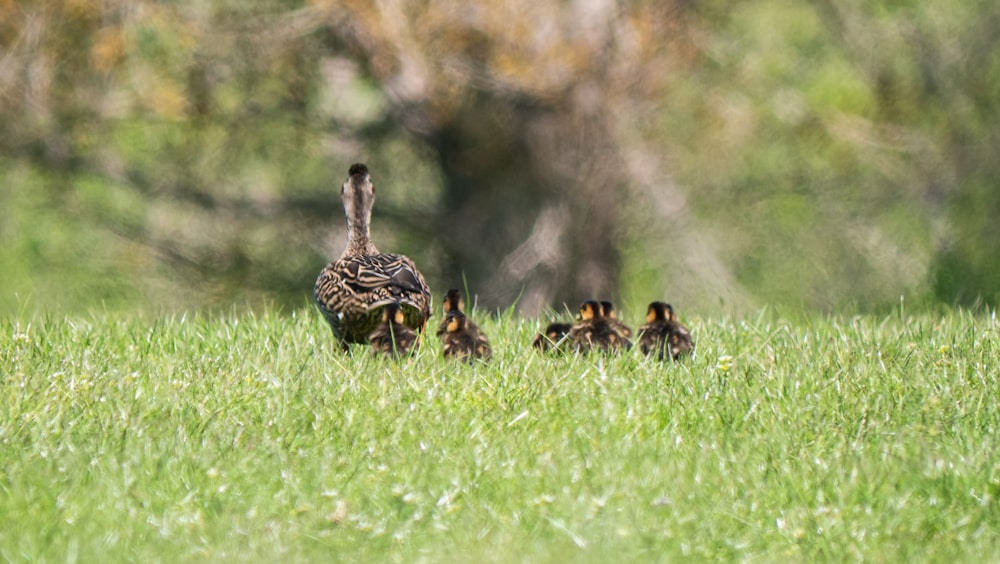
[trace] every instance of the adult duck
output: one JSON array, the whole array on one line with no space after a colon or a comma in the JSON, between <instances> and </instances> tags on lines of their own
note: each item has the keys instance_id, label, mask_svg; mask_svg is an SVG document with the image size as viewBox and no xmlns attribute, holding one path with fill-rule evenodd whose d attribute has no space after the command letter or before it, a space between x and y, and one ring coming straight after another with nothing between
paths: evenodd
<instances>
[{"instance_id":1,"label":"adult duck","mask_svg":"<svg viewBox=\"0 0 1000 564\"><path fill-rule=\"evenodd\" d=\"M381 253L371 240L370 225L375 196L375 188L366 165L358 163L349 168L348 177L341 187L341 196L347 221L347 244L340 257L327 265L319 274L314 287L314 297L319 309L331 327L334 337L345 351L351 343L369 343L369 337L383 321L382 309L391 304L398 304L402 312L403 324L421 335L431 312L432 296L423 276L411 259L401 254Z\"/></svg>"}]
</instances>

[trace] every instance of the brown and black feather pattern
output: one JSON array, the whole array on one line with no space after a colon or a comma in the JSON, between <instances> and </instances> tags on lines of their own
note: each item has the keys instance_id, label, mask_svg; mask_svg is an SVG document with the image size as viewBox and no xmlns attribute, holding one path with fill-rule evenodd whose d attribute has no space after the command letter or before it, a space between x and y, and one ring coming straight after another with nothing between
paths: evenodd
<instances>
[{"instance_id":1,"label":"brown and black feather pattern","mask_svg":"<svg viewBox=\"0 0 1000 564\"><path fill-rule=\"evenodd\" d=\"M411 352L414 344L418 339L417 332L405 325L405 317L402 309L398 303L393 303L381 308L381 322L369 336L369 340L373 354L384 354L395 357L403 356Z\"/></svg>"},{"instance_id":2,"label":"brown and black feather pattern","mask_svg":"<svg viewBox=\"0 0 1000 564\"><path fill-rule=\"evenodd\" d=\"M597 301L588 300L581 303L579 321L573 326L568 335L576 351L583 352L598 350L605 352L615 352L622 349L629 350L632 345L631 341L617 330L604 316L602 307Z\"/></svg>"},{"instance_id":3,"label":"brown and black feather pattern","mask_svg":"<svg viewBox=\"0 0 1000 564\"><path fill-rule=\"evenodd\" d=\"M350 343L366 343L371 332L382 322L381 308L392 303L398 303L404 314L404 324L420 332L430 314L430 291L423 277L410 259L402 255L385 253L372 256L360 256L346 257L330 263L319 275L314 288L316 302L338 340Z\"/></svg>"},{"instance_id":4,"label":"brown and black feather pattern","mask_svg":"<svg viewBox=\"0 0 1000 564\"><path fill-rule=\"evenodd\" d=\"M676 360L693 350L693 340L688 329L680 323L671 305L663 302L653 302L648 305L647 316L647 322L639 330L639 347L645 355L655 355L658 360L669 359Z\"/></svg>"},{"instance_id":5,"label":"brown and black feather pattern","mask_svg":"<svg viewBox=\"0 0 1000 564\"><path fill-rule=\"evenodd\" d=\"M487 337L475 327L459 309L453 309L447 315L445 321L445 331L441 336L443 344L443 353L446 358L455 358L465 360L470 362L474 359L488 360L492 351Z\"/></svg>"},{"instance_id":6,"label":"brown and black feather pattern","mask_svg":"<svg viewBox=\"0 0 1000 564\"><path fill-rule=\"evenodd\" d=\"M329 324L336 339L345 349L349 343L369 343L369 337L383 321L382 309L391 304L397 304L401 310L404 324L418 333L422 332L431 313L431 295L428 285L412 260L402 255L379 252L372 241L370 233L371 214L375 199L375 190L367 166L357 163L350 167L347 179L341 187L341 196L347 221L347 244L340 258L330 263L320 272L314 287L314 297L320 311Z\"/></svg>"},{"instance_id":7,"label":"brown and black feather pattern","mask_svg":"<svg viewBox=\"0 0 1000 564\"><path fill-rule=\"evenodd\" d=\"M446 333L448 329L448 314L453 311L459 311L465 314L465 304L464 297L461 291L457 289L449 289L446 293L442 302L443 318L436 331L436 335L440 337ZM465 324L475 330L479 330L477 326L471 318L466 317Z\"/></svg>"},{"instance_id":8,"label":"brown and black feather pattern","mask_svg":"<svg viewBox=\"0 0 1000 564\"><path fill-rule=\"evenodd\" d=\"M533 341L532 346L543 352L551 350L555 351L559 351L563 349L562 345L567 341L567 336L573 325L557 322L553 322L546 326L544 333L537 335Z\"/></svg>"}]
</instances>

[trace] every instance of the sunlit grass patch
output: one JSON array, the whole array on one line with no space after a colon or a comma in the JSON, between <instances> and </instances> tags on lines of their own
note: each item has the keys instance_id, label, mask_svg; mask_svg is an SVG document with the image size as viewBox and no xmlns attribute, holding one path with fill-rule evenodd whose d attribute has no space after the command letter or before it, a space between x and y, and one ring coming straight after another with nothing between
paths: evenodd
<instances>
[{"instance_id":1,"label":"sunlit grass patch","mask_svg":"<svg viewBox=\"0 0 1000 564\"><path fill-rule=\"evenodd\" d=\"M541 356L531 346L539 321L476 315L495 347L490 363L445 362L433 334L411 360L375 359L363 348L342 356L332 344L328 329L311 309L282 314L134 318L106 315L80 319L45 318L4 322L0 334L0 464L0 556L8 560L388 560L567 560L707 559L824 560L996 559L998 551L997 503L1000 481L997 459L998 325L993 317L957 312L942 316L815 318L793 323L769 314L743 319L693 319L696 354L684 363L656 363L636 353L619 356Z\"/></svg>"}]
</instances>

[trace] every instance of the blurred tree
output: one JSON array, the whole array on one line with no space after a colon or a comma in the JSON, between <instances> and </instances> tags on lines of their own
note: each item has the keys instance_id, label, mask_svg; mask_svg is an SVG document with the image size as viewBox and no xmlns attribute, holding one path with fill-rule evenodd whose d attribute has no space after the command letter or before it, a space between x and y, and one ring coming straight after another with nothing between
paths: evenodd
<instances>
[{"instance_id":1,"label":"blurred tree","mask_svg":"<svg viewBox=\"0 0 1000 564\"><path fill-rule=\"evenodd\" d=\"M855 65L861 69L875 100L874 120L890 125L880 144L892 143L891 151L902 153L907 171L898 180L909 185L908 194L935 220L934 255L929 276L935 297L942 302L969 305L983 301L995 306L1000 302L1000 230L995 219L1000 213L1000 159L995 158L1000 134L1000 59L995 44L1000 28L1000 5L990 1L954 2L873 2L860 6L820 0L816 1L833 36L839 39Z\"/></svg>"},{"instance_id":2,"label":"blurred tree","mask_svg":"<svg viewBox=\"0 0 1000 564\"><path fill-rule=\"evenodd\" d=\"M663 62L667 36L679 23L677 2L617 2L606 0L566 3L519 1L473 5L451 0L433 2L332 2L320 5L332 22L331 29L358 57L387 94L399 122L435 151L444 181L440 216L434 223L445 251L444 275L455 285L461 272L489 307L506 305L520 295L522 310L532 314L558 299L617 295L625 224L635 182L627 161L619 116L652 96L661 77L647 69Z\"/></svg>"},{"instance_id":3,"label":"blurred tree","mask_svg":"<svg viewBox=\"0 0 1000 564\"><path fill-rule=\"evenodd\" d=\"M998 211L995 184L997 161L991 156L997 134L998 59L990 45L998 30L998 6L985 2L889 2L849 3L818 0L808 3L774 0L743 3L736 7L697 2L688 13L692 28L701 30L697 61L688 68L690 83L665 89L673 105L688 112L662 112L666 130L682 132L669 137L675 172L681 183L697 188L691 196L698 214L723 232L725 261L740 283L765 302L801 304L826 310L851 306L871 309L893 304L902 295L946 302L996 299L997 239L988 219Z\"/></svg>"},{"instance_id":4,"label":"blurred tree","mask_svg":"<svg viewBox=\"0 0 1000 564\"><path fill-rule=\"evenodd\" d=\"M704 309L774 302L826 309L895 303L901 293L946 301L997 300L1000 242L992 219L1000 206L996 183L1000 63L992 46L1000 21L1000 8L984 0L856 3L756 0L739 4L601 0L549 3L515 0L478 6L452 0L363 2L354 0L165 2L146 0L0 2L0 260L6 289L31 293L50 307L149 303L166 308L265 300L299 306L320 266L342 246L343 221L335 189L351 161L368 160L380 189L376 237L382 245L414 256L437 288L461 284L463 274L486 307L505 306L517 297L524 313L590 296L619 297L636 307L656 297ZM2 291L0 308L9 311L19 303Z\"/></svg>"}]
</instances>

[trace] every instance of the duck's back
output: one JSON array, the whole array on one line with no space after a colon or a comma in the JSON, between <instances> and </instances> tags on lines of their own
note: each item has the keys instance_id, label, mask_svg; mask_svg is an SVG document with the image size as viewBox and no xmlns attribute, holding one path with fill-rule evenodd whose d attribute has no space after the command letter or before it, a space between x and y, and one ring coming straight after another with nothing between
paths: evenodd
<instances>
[{"instance_id":1,"label":"duck's back","mask_svg":"<svg viewBox=\"0 0 1000 564\"><path fill-rule=\"evenodd\" d=\"M669 358L676 360L682 355L690 352L693 348L693 342L689 330L679 322L660 320L645 324L640 331L640 348L645 355L655 354L660 361Z\"/></svg>"},{"instance_id":2,"label":"duck's back","mask_svg":"<svg viewBox=\"0 0 1000 564\"><path fill-rule=\"evenodd\" d=\"M399 303L405 315L404 325L421 332L431 312L431 294L426 282L412 261L406 256L388 253L374 255L358 256L347 256L330 263L321 272L314 287L314 297L319 308L330 325L336 338L346 343L368 343L368 338L381 322L381 308L391 303Z\"/></svg>"}]
</instances>

